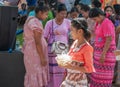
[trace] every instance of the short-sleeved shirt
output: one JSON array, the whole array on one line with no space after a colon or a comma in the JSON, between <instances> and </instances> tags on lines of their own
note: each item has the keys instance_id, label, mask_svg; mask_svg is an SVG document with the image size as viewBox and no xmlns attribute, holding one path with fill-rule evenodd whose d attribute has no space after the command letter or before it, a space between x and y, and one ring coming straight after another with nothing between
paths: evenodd
<instances>
[{"instance_id":1,"label":"short-sleeved shirt","mask_svg":"<svg viewBox=\"0 0 120 87\"><path fill-rule=\"evenodd\" d=\"M111 36L112 37L112 41L111 41L110 45L114 45L113 44L115 45L115 27L113 23L107 18L105 18L101 24L97 24L95 28L95 46L98 46L103 47L105 43L106 39L106 37Z\"/></svg>"},{"instance_id":2,"label":"short-sleeved shirt","mask_svg":"<svg viewBox=\"0 0 120 87\"><path fill-rule=\"evenodd\" d=\"M83 63L83 67L85 68L87 72L94 72L95 71L93 65L93 47L88 43L83 44L78 48L76 48L77 42L77 41L78 40L74 41L73 46L72 44L71 48L69 52L70 57L71 55L72 60L78 62Z\"/></svg>"}]
</instances>

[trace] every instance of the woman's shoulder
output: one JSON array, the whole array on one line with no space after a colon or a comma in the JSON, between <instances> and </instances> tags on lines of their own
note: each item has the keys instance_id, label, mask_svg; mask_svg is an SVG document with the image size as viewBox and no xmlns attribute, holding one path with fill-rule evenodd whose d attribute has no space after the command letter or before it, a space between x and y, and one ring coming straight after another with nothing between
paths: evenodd
<instances>
[{"instance_id":1,"label":"woman's shoulder","mask_svg":"<svg viewBox=\"0 0 120 87\"><path fill-rule=\"evenodd\" d=\"M32 24L36 23L34 22L39 20L37 18L33 16L29 16L26 21L25 24L34 23Z\"/></svg>"},{"instance_id":2,"label":"woman's shoulder","mask_svg":"<svg viewBox=\"0 0 120 87\"><path fill-rule=\"evenodd\" d=\"M102 27L109 26L113 26L114 28L114 25L110 19L106 18L105 18L103 22L101 24Z\"/></svg>"},{"instance_id":3,"label":"woman's shoulder","mask_svg":"<svg viewBox=\"0 0 120 87\"><path fill-rule=\"evenodd\" d=\"M65 18L64 20L64 24L67 24L65 25L70 26L71 22L71 20Z\"/></svg>"},{"instance_id":4,"label":"woman's shoulder","mask_svg":"<svg viewBox=\"0 0 120 87\"><path fill-rule=\"evenodd\" d=\"M39 21L38 18L37 18L33 16L29 16L27 19L27 21Z\"/></svg>"},{"instance_id":5,"label":"woman's shoulder","mask_svg":"<svg viewBox=\"0 0 120 87\"><path fill-rule=\"evenodd\" d=\"M66 18L64 20L65 22L69 22L70 23L72 21Z\"/></svg>"},{"instance_id":6,"label":"woman's shoulder","mask_svg":"<svg viewBox=\"0 0 120 87\"><path fill-rule=\"evenodd\" d=\"M46 25L49 24L50 24L56 20L54 19L50 19L52 20L47 21Z\"/></svg>"},{"instance_id":7,"label":"woman's shoulder","mask_svg":"<svg viewBox=\"0 0 120 87\"><path fill-rule=\"evenodd\" d=\"M103 22L104 24L108 23L112 23L112 21L110 19L106 18L105 18Z\"/></svg>"}]
</instances>

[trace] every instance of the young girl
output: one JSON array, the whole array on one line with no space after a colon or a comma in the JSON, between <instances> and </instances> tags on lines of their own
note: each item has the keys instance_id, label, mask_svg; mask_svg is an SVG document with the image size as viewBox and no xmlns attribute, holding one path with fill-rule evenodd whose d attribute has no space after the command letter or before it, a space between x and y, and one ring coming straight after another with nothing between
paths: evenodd
<instances>
[{"instance_id":1,"label":"young girl","mask_svg":"<svg viewBox=\"0 0 120 87\"><path fill-rule=\"evenodd\" d=\"M47 45L46 41L43 36L43 27L41 22L40 24L40 20L42 20L46 19L48 14L49 8L43 5L44 6L40 6L36 7L35 11L36 15L35 17L28 17L24 26L24 47L23 51L24 55L24 62L26 70L26 73L24 82L24 86L27 87L43 87L47 86L49 78L48 60Z\"/></svg>"},{"instance_id":2,"label":"young girl","mask_svg":"<svg viewBox=\"0 0 120 87\"><path fill-rule=\"evenodd\" d=\"M77 19L72 20L71 25L71 34L73 39L75 40L72 46L71 47L69 52L68 55L68 56L72 57L70 58L72 59L66 62L66 59L64 63L64 60L66 58L60 58L63 59L61 63L61 61L58 57L58 59L56 58L59 65L60 66L64 68L67 68L67 75L65 79L61 85L61 87L87 87L88 83L87 82L87 77L85 73L90 73L95 71L93 65L93 49L91 45L86 41L89 40L91 35L90 36L90 32L86 29L88 28L87 23L85 20L86 19L81 18L77 18Z\"/></svg>"}]
</instances>

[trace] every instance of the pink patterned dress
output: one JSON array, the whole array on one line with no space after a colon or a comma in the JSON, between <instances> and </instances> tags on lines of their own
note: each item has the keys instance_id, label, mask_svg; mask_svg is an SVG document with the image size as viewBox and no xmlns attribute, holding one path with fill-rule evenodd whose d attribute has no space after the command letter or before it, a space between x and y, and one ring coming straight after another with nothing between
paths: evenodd
<instances>
[{"instance_id":1,"label":"pink patterned dress","mask_svg":"<svg viewBox=\"0 0 120 87\"><path fill-rule=\"evenodd\" d=\"M96 72L92 73L91 78L90 87L112 87L112 82L114 73L114 69L116 60L114 53L115 49L116 49L115 40L115 29L113 24L109 19L105 18L102 23L97 25L95 29L95 36L96 34L95 38L94 53L94 65ZM105 61L102 65L99 60L100 60L100 57L103 50L107 35L108 36L112 36L112 40L110 44L110 46L105 56Z\"/></svg>"},{"instance_id":2,"label":"pink patterned dress","mask_svg":"<svg viewBox=\"0 0 120 87\"><path fill-rule=\"evenodd\" d=\"M40 23L40 22L37 18L33 17L29 17L26 22L24 26L24 44L23 48L24 58L24 62L26 70L26 72L24 84L25 87L42 87L47 85L48 83L49 78L48 63L47 66L43 67L41 66L40 61L40 57L37 52L36 45L35 43L33 30L37 30L37 31L42 33L40 34L43 34L43 30L42 23ZM41 41L42 39L42 45L44 52L45 57L48 62L47 44L46 41L42 35Z\"/></svg>"}]
</instances>

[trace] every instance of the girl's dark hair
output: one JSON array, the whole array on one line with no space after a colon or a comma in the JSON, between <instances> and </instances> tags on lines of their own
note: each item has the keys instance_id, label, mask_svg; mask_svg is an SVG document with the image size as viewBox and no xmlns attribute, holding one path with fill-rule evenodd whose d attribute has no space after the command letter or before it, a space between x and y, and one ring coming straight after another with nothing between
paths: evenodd
<instances>
[{"instance_id":1,"label":"girl's dark hair","mask_svg":"<svg viewBox=\"0 0 120 87\"><path fill-rule=\"evenodd\" d=\"M86 12L89 11L90 11L90 7L87 5L82 5L81 8L81 10Z\"/></svg>"},{"instance_id":2,"label":"girl's dark hair","mask_svg":"<svg viewBox=\"0 0 120 87\"><path fill-rule=\"evenodd\" d=\"M113 12L114 10L112 6L106 6L104 9L105 12L107 9L107 8L111 8Z\"/></svg>"},{"instance_id":3,"label":"girl's dark hair","mask_svg":"<svg viewBox=\"0 0 120 87\"><path fill-rule=\"evenodd\" d=\"M79 13L78 9L75 7L73 7L70 12L71 13L75 12Z\"/></svg>"},{"instance_id":4,"label":"girl's dark hair","mask_svg":"<svg viewBox=\"0 0 120 87\"><path fill-rule=\"evenodd\" d=\"M66 4L61 3L59 5L58 3L57 10L58 13L62 11L67 11L67 9L65 5Z\"/></svg>"},{"instance_id":5,"label":"girl's dark hair","mask_svg":"<svg viewBox=\"0 0 120 87\"><path fill-rule=\"evenodd\" d=\"M94 0L92 3L96 8L100 8L101 6L101 2L99 0Z\"/></svg>"},{"instance_id":6,"label":"girl's dark hair","mask_svg":"<svg viewBox=\"0 0 120 87\"><path fill-rule=\"evenodd\" d=\"M47 5L46 6L44 2L40 2L38 6L35 8L35 12L36 14L40 11L45 12L49 11L49 7Z\"/></svg>"},{"instance_id":7,"label":"girl's dark hair","mask_svg":"<svg viewBox=\"0 0 120 87\"><path fill-rule=\"evenodd\" d=\"M84 19L86 18L76 18L71 21L72 26L76 28L77 30L82 29L84 32L84 38L89 41L91 37L91 34L89 30L88 29L88 25L86 20Z\"/></svg>"},{"instance_id":8,"label":"girl's dark hair","mask_svg":"<svg viewBox=\"0 0 120 87\"><path fill-rule=\"evenodd\" d=\"M90 18L99 17L100 15L105 16L105 14L101 9L97 8L92 8L89 12L89 16Z\"/></svg>"}]
</instances>

